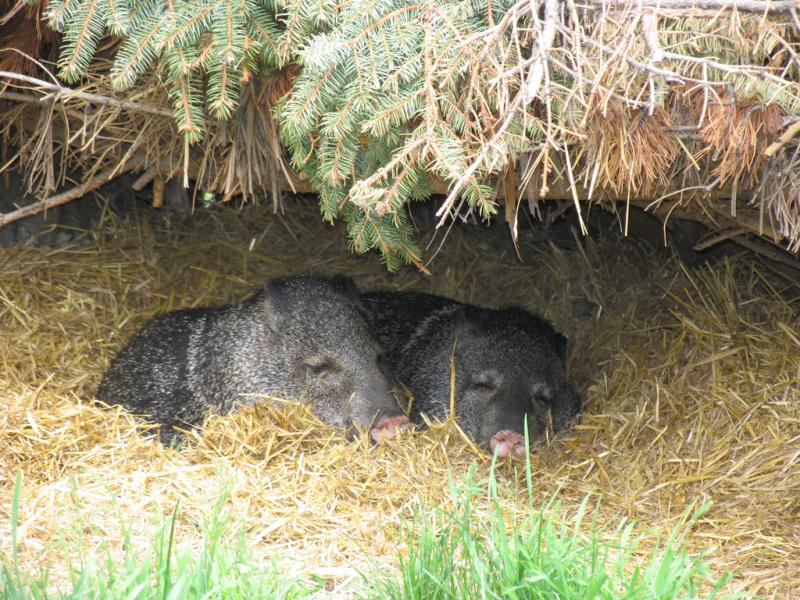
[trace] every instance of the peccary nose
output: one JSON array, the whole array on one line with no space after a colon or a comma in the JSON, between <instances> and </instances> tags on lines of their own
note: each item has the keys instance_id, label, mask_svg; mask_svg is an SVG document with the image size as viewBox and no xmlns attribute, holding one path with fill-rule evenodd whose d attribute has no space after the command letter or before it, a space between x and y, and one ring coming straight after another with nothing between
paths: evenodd
<instances>
[{"instance_id":1,"label":"peccary nose","mask_svg":"<svg viewBox=\"0 0 800 600\"><path fill-rule=\"evenodd\" d=\"M511 430L501 430L492 436L489 445L492 452L497 452L498 457L503 457L511 455L516 455L520 456L525 454L525 441L524 437L521 433Z\"/></svg>"},{"instance_id":2,"label":"peccary nose","mask_svg":"<svg viewBox=\"0 0 800 600\"><path fill-rule=\"evenodd\" d=\"M394 415L388 416L384 415L377 420L370 433L373 441L377 442L392 437L397 431L411 427L411 423L406 415Z\"/></svg>"}]
</instances>

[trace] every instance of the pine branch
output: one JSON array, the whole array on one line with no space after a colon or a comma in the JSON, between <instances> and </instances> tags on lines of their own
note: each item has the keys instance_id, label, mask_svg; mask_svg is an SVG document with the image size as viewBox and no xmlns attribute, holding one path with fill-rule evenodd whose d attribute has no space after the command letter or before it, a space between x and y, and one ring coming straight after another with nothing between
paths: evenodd
<instances>
[{"instance_id":1,"label":"pine branch","mask_svg":"<svg viewBox=\"0 0 800 600\"><path fill-rule=\"evenodd\" d=\"M331 77L335 70L335 66L331 66L319 77L311 90L302 94L295 94L294 93L282 112L283 116L284 124L292 124L296 126L300 125L301 121L310 118L314 109L314 102L318 97ZM300 97L304 98L301 101L295 100ZM296 82L295 91L297 91L298 84Z\"/></svg>"},{"instance_id":2,"label":"pine branch","mask_svg":"<svg viewBox=\"0 0 800 600\"><path fill-rule=\"evenodd\" d=\"M280 53L281 39L280 41L281 33L278 29L273 19L261 4L254 2L247 14L247 26L253 36L261 45L261 52L262 58L267 65L278 67L283 66L287 58Z\"/></svg>"},{"instance_id":3,"label":"pine branch","mask_svg":"<svg viewBox=\"0 0 800 600\"><path fill-rule=\"evenodd\" d=\"M208 74L208 103L211 113L220 120L228 120L239 102L239 85L242 74L241 68L244 56L244 41L245 37L243 15L235 9L234 0L221 0L214 15L212 31L213 35L213 50L204 63Z\"/></svg>"},{"instance_id":4,"label":"pine branch","mask_svg":"<svg viewBox=\"0 0 800 600\"><path fill-rule=\"evenodd\" d=\"M49 23L52 28L57 31L62 32L64 27L65 22L69 21L82 0L51 0L45 13Z\"/></svg>"},{"instance_id":5,"label":"pine branch","mask_svg":"<svg viewBox=\"0 0 800 600\"><path fill-rule=\"evenodd\" d=\"M217 6L217 2L207 1L201 3L195 2L187 2L177 13L174 17L174 23L167 33L160 37L158 47L169 49L176 46L185 46L196 44L201 34L210 28Z\"/></svg>"},{"instance_id":6,"label":"pine branch","mask_svg":"<svg viewBox=\"0 0 800 600\"><path fill-rule=\"evenodd\" d=\"M106 0L107 7L106 24L111 34L118 37L122 37L126 35L129 29L130 23L130 15L128 5L125 0Z\"/></svg>"},{"instance_id":7,"label":"pine branch","mask_svg":"<svg viewBox=\"0 0 800 600\"><path fill-rule=\"evenodd\" d=\"M206 126L202 106L202 93L191 77L183 77L175 79L169 94L173 99L173 115L178 125L178 131L186 136L188 143L193 144L199 142L204 136Z\"/></svg>"},{"instance_id":8,"label":"pine branch","mask_svg":"<svg viewBox=\"0 0 800 600\"><path fill-rule=\"evenodd\" d=\"M61 49L61 57L59 61L60 70L59 74L66 82L76 82L80 77L81 73L85 72L97 48L97 43L104 32L105 24L105 4L100 0L85 0L75 11L75 18L65 32L65 41Z\"/></svg>"},{"instance_id":9,"label":"pine branch","mask_svg":"<svg viewBox=\"0 0 800 600\"><path fill-rule=\"evenodd\" d=\"M159 35L162 25L163 4L158 0L151 0L142 9L132 27L130 35L125 41L118 52L111 71L111 83L115 88L120 90L129 88L136 80L155 60L158 55L158 45Z\"/></svg>"}]
</instances>

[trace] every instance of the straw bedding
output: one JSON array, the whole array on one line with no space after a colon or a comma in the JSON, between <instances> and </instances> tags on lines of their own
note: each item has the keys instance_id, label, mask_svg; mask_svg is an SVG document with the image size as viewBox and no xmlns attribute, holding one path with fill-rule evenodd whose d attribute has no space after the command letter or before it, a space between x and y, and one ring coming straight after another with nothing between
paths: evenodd
<instances>
[{"instance_id":1,"label":"straw bedding","mask_svg":"<svg viewBox=\"0 0 800 600\"><path fill-rule=\"evenodd\" d=\"M412 269L390 276L374 257L350 256L343 231L320 223L314 202L295 201L285 216L256 211L221 210L197 215L191 223L167 223L162 216L146 215L126 223L104 222L87 243L60 249L26 247L0 248L0 552L10 552L10 502L16 470L24 472L19 532L22 567L51 566L55 583L66 574L59 540L81 535L89 549L104 544L115 553L121 548L120 514L136 532L181 505L176 534L180 544L199 544L201 523L222 488L230 487L229 507L259 557L279 559L290 573L321 575L338 598L351 594L372 558L389 568L399 545L397 526L416 504L447 504L449 471L461 478L475 461L479 477L487 474L491 459L468 445L453 426L440 426L372 447L365 439L348 442L295 404L251 408L227 417L214 417L179 450L168 449L142 434L147 425L119 409L94 406L92 394L112 355L146 319L163 310L233 301L250 293L269 277L298 271L350 274L363 289L379 287L431 291L490 306L512 301L543 313L571 337L570 373L588 403L576 427L537 445L532 459L535 492L544 500L558 491L566 512L574 511L587 492L602 496L598 519L614 525L624 516L662 533L674 526L688 503L713 500L714 506L693 529L687 543L696 550L714 547L714 567L737 571L728 589L790 598L800 587L800 468L800 331L791 284L748 255L689 271L673 259L628 241L589 240L569 251L523 239L524 265L482 228L456 227L431 266L433 278ZM518 464L504 463L499 468L502 495L510 511L524 507L524 479Z\"/></svg>"}]
</instances>

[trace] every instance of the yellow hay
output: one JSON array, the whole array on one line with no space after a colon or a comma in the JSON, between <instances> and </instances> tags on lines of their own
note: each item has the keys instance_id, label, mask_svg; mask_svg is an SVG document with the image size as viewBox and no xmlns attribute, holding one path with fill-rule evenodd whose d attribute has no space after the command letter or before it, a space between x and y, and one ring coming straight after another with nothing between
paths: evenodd
<instances>
[{"instance_id":1,"label":"yellow hay","mask_svg":"<svg viewBox=\"0 0 800 600\"><path fill-rule=\"evenodd\" d=\"M147 318L163 310L230 301L247 295L269 277L291 272L348 273L362 286L432 291L491 306L512 301L547 314L571 338L570 369L588 404L576 427L538 444L532 459L534 491L544 501L558 490L565 512L574 512L587 492L603 495L598 520L615 525L623 515L664 533L674 526L688 503L714 500L714 508L693 528L687 542L692 550L715 547L714 566L737 571L729 589L789 598L800 586L800 528L800 404L797 389L800 372L800 326L793 306L781 296L785 283L746 257L694 272L632 244L588 241L580 252L521 244L528 263L520 264L510 251L500 264L483 229L455 227L427 278L413 270L390 276L373 256L351 257L343 233L318 222L317 207L294 205L287 216L223 210L197 216L193 223L167 225L159 218L115 228L108 222L91 243L62 249L20 247L0 249L0 497L0 552L10 552L10 502L15 471L24 472L19 534L22 568L52 567L54 582L64 577L65 562L55 541L80 532L90 549L105 543L113 552L122 548L119 514L131 522L134 533L181 505L176 534L181 544L198 545L202 535L198 527L224 485L230 485L229 509L247 527L247 537L258 557L288 559L290 571L321 574L340 598L348 596L371 559L390 567L399 548L397 526L416 504L439 505L449 502L448 473L461 477L477 460L479 477L487 475L491 459L466 442L451 422L373 446L365 437L349 442L294 403L252 407L231 416L211 416L203 431L189 433L182 448L172 450L143 435L148 426L119 408L94 406L91 396L112 355ZM499 465L500 489L507 511L525 510L524 474L518 462ZM573 316L572 303L586 299L599 306L592 318Z\"/></svg>"}]
</instances>

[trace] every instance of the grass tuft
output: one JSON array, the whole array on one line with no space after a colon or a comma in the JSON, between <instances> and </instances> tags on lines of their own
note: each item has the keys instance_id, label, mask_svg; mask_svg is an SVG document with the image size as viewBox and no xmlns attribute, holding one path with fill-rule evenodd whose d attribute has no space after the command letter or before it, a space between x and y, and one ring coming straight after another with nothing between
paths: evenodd
<instances>
[{"instance_id":1,"label":"grass tuft","mask_svg":"<svg viewBox=\"0 0 800 600\"><path fill-rule=\"evenodd\" d=\"M683 545L690 529L711 507L710 501L695 509L689 506L664 543L659 540L647 555L640 551L643 540L658 535L653 530L635 534L635 524L622 519L613 531L599 522L599 502L590 510L591 495L587 495L572 517L567 519L556 495L537 508L532 485L530 455L526 461L527 510L520 511L500 496L493 466L485 486L474 483L476 470L472 469L462 485L451 479L451 508L416 509L404 532L405 550L399 558L400 576L384 571L377 577L370 577L370 589L363 594L366 599L422 600L481 599L525 600L539 598L560 598L574 600L716 598L732 575L713 576L708 560L709 551L692 556ZM487 505L491 508L484 515L478 507Z\"/></svg>"},{"instance_id":2,"label":"grass tuft","mask_svg":"<svg viewBox=\"0 0 800 600\"><path fill-rule=\"evenodd\" d=\"M5 600L45 600L52 598L67 600L100 599L106 600L261 599L289 600L305 598L319 590L320 585L285 576L274 562L262 566L249 551L242 532L232 537L225 530L231 519L223 511L228 499L228 491L224 490L217 500L209 517L202 523L203 543L199 552L178 545L175 527L179 511L178 503L169 517L160 524L150 537L150 547L137 546L133 541L130 525L120 516L120 523L125 541L123 557L114 556L110 553L86 554L82 536L69 543L63 542L70 575L68 589L53 589L49 582L49 570L43 569L34 575L26 575L19 570L17 538L20 493L22 489L22 472L18 471L15 484L11 515L12 545L12 561L3 560L0 582L0 596ZM74 501L78 504L78 490L73 488ZM71 556L78 556L77 564L72 562Z\"/></svg>"}]
</instances>

